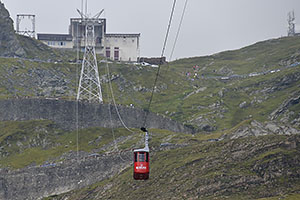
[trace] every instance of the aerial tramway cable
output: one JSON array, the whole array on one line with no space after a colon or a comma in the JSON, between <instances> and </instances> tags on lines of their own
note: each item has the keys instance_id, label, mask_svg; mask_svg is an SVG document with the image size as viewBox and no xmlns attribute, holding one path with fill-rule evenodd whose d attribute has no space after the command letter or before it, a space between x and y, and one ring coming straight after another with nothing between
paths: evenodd
<instances>
[{"instance_id":1,"label":"aerial tramway cable","mask_svg":"<svg viewBox=\"0 0 300 200\"><path fill-rule=\"evenodd\" d=\"M119 156L122 161L126 161L122 158L121 154L120 149L119 151L118 145L116 141L115 132L113 126L112 118L111 107L111 101L109 95L109 90L110 86L108 88L107 86L108 102L108 108L110 121L111 131L113 136L114 148L114 153L115 151L119 153ZM106 73L108 77L109 81L110 82L110 76L108 64L106 66ZM113 98L113 94L111 89L112 100ZM112 85L111 84L111 83L108 84Z\"/></svg>"},{"instance_id":2,"label":"aerial tramway cable","mask_svg":"<svg viewBox=\"0 0 300 200\"><path fill-rule=\"evenodd\" d=\"M162 51L161 54L161 58L160 63L158 67L155 79L152 90L151 95L149 102L148 107L146 111L142 129L141 130L146 133L147 146L148 148L148 132L145 127L146 125L147 120L152 102L156 86L160 72L161 65L163 64L162 62L162 58L164 55L169 35L171 25L173 18L174 13L176 4L176 0L174 0L169 21L167 30L163 45ZM107 57L106 59L106 67L109 83L109 87L113 103L118 117L124 128L132 133L134 133L134 131L127 127L122 118L117 107L115 99L111 82L109 69ZM79 133L78 128L79 130L78 119L78 101L77 99L76 106L76 119L77 139L77 157L79 160ZM109 101L109 105L108 103L110 120L115 148L118 152L120 152L117 145L115 135L112 124L112 118L110 104L110 99ZM76 75L78 79L78 69L76 69ZM77 61L79 61L79 57L77 52ZM172 52L176 48L174 44ZM186 1L184 11L185 13L186 3L187 5L187 0ZM78 43L77 44L77 51L79 50ZM183 16L182 17L180 27L181 27ZM180 34L178 30L177 35ZM176 38L175 43L177 40ZM121 154L120 157L123 160L121 157ZM78 32L78 27L77 30Z\"/></svg>"},{"instance_id":3,"label":"aerial tramway cable","mask_svg":"<svg viewBox=\"0 0 300 200\"><path fill-rule=\"evenodd\" d=\"M182 25L186 10L188 2L188 0L186 0L184 6L180 21L178 29L176 35L174 43L172 49L169 59L170 62L173 56L174 51L178 40L179 35Z\"/></svg>"},{"instance_id":4,"label":"aerial tramway cable","mask_svg":"<svg viewBox=\"0 0 300 200\"><path fill-rule=\"evenodd\" d=\"M115 133L113 127L112 117L111 110L111 101L109 95L109 87L107 87L107 91L108 97L107 95L108 101L108 105L107 103L108 109L110 122L111 130L113 137L115 148L118 152L118 147L116 143ZM107 75L108 73L108 69L106 69L107 71Z\"/></svg>"},{"instance_id":5,"label":"aerial tramway cable","mask_svg":"<svg viewBox=\"0 0 300 200\"><path fill-rule=\"evenodd\" d=\"M176 0L174 0L169 21L167 30L161 54L160 61L157 71L155 79L152 90L151 95L148 106L146 110L145 119L144 117L143 127L147 126L146 125L147 120L150 110L150 109L152 102L154 93L158 79L160 72L161 65L163 64L162 61L162 59L164 55L167 43L167 42L169 35L171 25L173 18L174 13L176 4Z\"/></svg>"},{"instance_id":6,"label":"aerial tramway cable","mask_svg":"<svg viewBox=\"0 0 300 200\"><path fill-rule=\"evenodd\" d=\"M160 63L157 70L156 76L152 90L151 96L149 101L148 108L146 111L144 120L143 125L141 128L142 131L145 132L145 147L142 149L135 149L134 152L134 159L133 178L136 180L145 180L149 179L150 169L149 154L150 154L148 142L149 137L148 130L144 127L146 127L147 118L149 114L151 105L153 98L154 93L158 79L162 63L162 59L165 51L168 38L172 21L176 3L176 0L174 0L172 8L171 14L168 25L166 36L164 42L160 60Z\"/></svg>"},{"instance_id":7,"label":"aerial tramway cable","mask_svg":"<svg viewBox=\"0 0 300 200\"><path fill-rule=\"evenodd\" d=\"M127 127L122 118L120 114L117 106L116 103L114 95L112 86L110 77L110 73L107 59L106 62L106 66L109 83L109 86L113 102L116 112L120 121L125 129L127 129L129 132L134 133L134 131Z\"/></svg>"}]
</instances>

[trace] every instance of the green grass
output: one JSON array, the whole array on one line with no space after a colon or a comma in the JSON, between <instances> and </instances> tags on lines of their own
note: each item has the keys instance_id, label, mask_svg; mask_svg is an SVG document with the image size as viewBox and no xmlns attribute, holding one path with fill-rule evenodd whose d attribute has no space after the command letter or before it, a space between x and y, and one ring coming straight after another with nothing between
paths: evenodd
<instances>
[{"instance_id":1,"label":"green grass","mask_svg":"<svg viewBox=\"0 0 300 200\"><path fill-rule=\"evenodd\" d=\"M261 198L257 200L299 200L300 198L300 194L287 194L287 195L273 197L265 198Z\"/></svg>"},{"instance_id":2,"label":"green grass","mask_svg":"<svg viewBox=\"0 0 300 200\"><path fill-rule=\"evenodd\" d=\"M253 170L254 165L260 165L267 161L272 156L278 159L281 157L287 162L297 155L297 152L291 152L285 147L279 148L282 141L291 140L286 136L266 136L258 138L252 137L230 141L230 140L219 142L202 142L194 143L182 148L155 152L152 151L150 157L151 162L150 171L150 179L147 181L134 181L132 178L132 167L126 169L116 176L88 187L49 199L62 199L67 198L72 200L101 198L102 199L142 199L146 198L151 199L252 199L259 199L263 196L278 196L270 194L283 194L280 197L295 199L300 195L295 193L299 186L297 182L290 180L287 186L287 180L284 175L277 179L273 179L269 182L254 184L246 181L242 183L244 179L251 178L257 179L258 175ZM217 192L212 192L210 188L217 187L221 185ZM239 152L243 155L236 157L234 152ZM270 143L274 146L267 148L264 147ZM292 170L294 174L296 170L291 168L286 169L281 170ZM236 180L240 184L234 185ZM160 137L158 134L152 137ZM275 198L265 198L267 199L276 199ZM166 135L170 136L167 132Z\"/></svg>"},{"instance_id":3,"label":"green grass","mask_svg":"<svg viewBox=\"0 0 300 200\"><path fill-rule=\"evenodd\" d=\"M53 61L62 61L75 60L76 58L76 52L71 50L64 50L51 48L40 41L33 38L28 37L19 35L16 35L21 45L25 51L26 53L26 58L32 59L36 59L44 61L52 60Z\"/></svg>"},{"instance_id":4,"label":"green grass","mask_svg":"<svg viewBox=\"0 0 300 200\"><path fill-rule=\"evenodd\" d=\"M300 62L300 37L287 37L260 42L238 50L223 52L210 56L181 59L162 66L150 110L167 116L186 124L196 126L200 125L196 119L201 117L217 130L209 134L202 132L193 135L175 133L163 130L151 130L150 146L157 151L151 151L151 179L146 182L136 182L132 180L132 168L125 169L120 175L83 189L71 195L71 199L93 199L96 193L101 193L104 187L110 185L111 189L104 191L104 197L114 199L143 198L148 197L154 199L170 199L174 197L178 199L199 199L197 188L207 181L231 182L236 176L251 177L258 175L252 170L255 165L269 163L279 158L291 159L297 156L297 150L287 149L283 146L272 146L266 149L261 148L268 144L279 143L287 139L287 136L269 136L257 138L252 137L230 141L208 142L209 139L215 139L233 132L254 120L262 122L269 120L269 115L287 99L300 92L299 66L292 68L284 68L288 63ZM49 120L21 122L0 122L1 167L22 168L31 164L38 165L50 160L56 161L62 154L77 151L77 133L79 137L79 150L87 152L106 147L101 153L114 150L114 137L111 129L99 128L90 128L77 131L63 131ZM14 98L18 96L26 96L35 97L43 94L46 85L41 82L37 83L35 77L40 76L39 71L48 73L64 82L68 90L65 94L59 94L55 89L51 90L51 97L59 97L63 99L74 99L79 77L80 65L70 64L69 60L75 60L77 52L52 49L33 39L17 36L30 60L15 58L0 58L0 99ZM111 74L120 76L112 81L113 91L117 104L130 105L145 109L148 105L157 69L145 66L136 66L129 64L109 63ZM262 197L265 191L269 191L268 185L258 185L252 188L232 190L234 194L204 194L200 199L254 199ZM130 133L124 129L114 129L115 138L128 138L118 143L119 150L143 147L143 132ZM294 189L287 190L285 183L289 181L284 175L274 180L276 189L281 189L282 195L268 195L274 197L264 199L295 199L300 198ZM245 75L255 72L263 72L281 68L279 72L253 77L225 80L209 78L209 76L217 77L228 76L232 74ZM185 147L163 151L159 151L161 143L181 144ZM103 102L110 102L108 83L102 81ZM290 115L289 122L298 117L300 103L288 108L295 113ZM193 73L193 65L199 65L198 76L193 80L185 75L188 71ZM234 153L245 147L245 156L238 160L233 157ZM99 63L100 76L106 75L105 64ZM245 108L240 108L240 103L247 102ZM248 151L256 147L262 151ZM223 74L222 69L228 70Z\"/></svg>"},{"instance_id":5,"label":"green grass","mask_svg":"<svg viewBox=\"0 0 300 200\"><path fill-rule=\"evenodd\" d=\"M294 76L299 74L299 67L283 69L279 72L248 78L225 80L204 78L208 75L217 76L229 76L220 72L220 68L226 68L234 74L247 75L253 72L261 72L280 68L288 64L288 61L292 63L300 60L298 53L300 49L299 37L293 38L282 38L261 42L238 50L225 52L210 56L189 58L175 61L161 67L161 72L157 84L157 90L154 94L152 104L150 108L152 112L160 113L180 122L195 126L199 125L196 118L202 117L206 119L208 124L216 128L216 133L231 128L252 116L252 118L262 122L268 120L269 114L273 111L294 92L299 92L300 79ZM74 99L78 82L80 65L66 63L68 57L72 59L74 52L66 52L60 63L41 63L19 59L9 58L0 58L0 98L12 98L16 96L34 96L42 94L47 88L41 87L41 83L33 83L31 76L37 76L36 72L29 75L34 70L41 69L53 74L58 74L59 79L65 81L68 89L65 94L59 94L55 89L51 90L50 97L59 97L65 99ZM132 104L136 107L147 109L157 69L146 66L136 66L129 64L109 63L111 74L120 76L112 81L113 91L117 104L127 105ZM199 76L193 82L190 78L185 76L185 72L192 72L194 64L200 67L198 72ZM108 83L102 82L102 89L104 102L110 102ZM106 75L106 64L99 62L99 70L100 76ZM29 46L36 45L42 48L46 47L26 38L24 42ZM289 78L294 77L295 81L280 87L282 80ZM263 89L279 86L272 93L262 93ZM248 105L244 108L238 107L245 100ZM55 52L49 54L59 57L60 52ZM48 50L55 51L47 48L44 55L48 55ZM201 88L207 88L202 91L194 93ZM222 89L223 96L218 95ZM255 98L262 102L254 102ZM135 88L143 88L137 91ZM217 103L218 107L214 107Z\"/></svg>"},{"instance_id":6,"label":"green grass","mask_svg":"<svg viewBox=\"0 0 300 200\"><path fill-rule=\"evenodd\" d=\"M71 131L65 131L58 128L53 122L46 120L35 120L33 121L28 121L18 122L12 121L0 122L0 144L2 147L1 151L0 164L3 167L8 167L16 169L25 167L29 165L40 165L47 161L51 161L55 162L62 155L65 153L77 151L77 135L78 133L79 144L78 142L79 151L90 152L105 147L100 153L103 153L109 151L116 151L115 141L118 141L117 146L118 150L128 150L136 148L142 148L144 144L144 135L141 131L133 129L136 132L132 133L123 128L115 129L97 127ZM192 140L197 141L201 141L201 136L193 136L189 134L184 134L174 133L166 130L150 129L151 135L149 143L153 148L159 148L161 143L168 142L175 144L184 144Z\"/></svg>"},{"instance_id":7,"label":"green grass","mask_svg":"<svg viewBox=\"0 0 300 200\"><path fill-rule=\"evenodd\" d=\"M6 122L0 122L0 143L3 149L0 152L4 154L0 159L0 163L2 166L14 168L22 168L31 164L39 165L46 161L56 159L64 153L77 150L77 131L67 132L59 129L50 121L44 120L46 121L36 121L14 122L10 121ZM92 150L100 148L107 144L111 144L108 150L114 150L114 139L110 128L89 128L78 131L79 141L79 151L91 152ZM137 140L141 138L141 135L137 135L133 141L126 141L118 148L121 150L127 148L133 148ZM131 133L124 129L115 129L114 132L116 139L120 137L126 137L131 135ZM100 137L97 143L96 141Z\"/></svg>"}]
</instances>

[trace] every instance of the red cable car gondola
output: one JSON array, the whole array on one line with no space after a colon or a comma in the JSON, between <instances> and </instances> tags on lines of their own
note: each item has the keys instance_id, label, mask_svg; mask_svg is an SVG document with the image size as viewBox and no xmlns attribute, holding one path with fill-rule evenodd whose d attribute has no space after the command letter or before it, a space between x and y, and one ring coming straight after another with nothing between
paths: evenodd
<instances>
[{"instance_id":1,"label":"red cable car gondola","mask_svg":"<svg viewBox=\"0 0 300 200\"><path fill-rule=\"evenodd\" d=\"M141 128L141 130L145 132L145 148L143 149L138 149L134 150L134 169L133 178L136 180L145 180L149 179L149 156L148 137L148 132L145 128Z\"/></svg>"},{"instance_id":2,"label":"red cable car gondola","mask_svg":"<svg viewBox=\"0 0 300 200\"><path fill-rule=\"evenodd\" d=\"M135 180L147 180L149 177L149 152L142 151L136 150L134 152L134 175L133 175Z\"/></svg>"}]
</instances>

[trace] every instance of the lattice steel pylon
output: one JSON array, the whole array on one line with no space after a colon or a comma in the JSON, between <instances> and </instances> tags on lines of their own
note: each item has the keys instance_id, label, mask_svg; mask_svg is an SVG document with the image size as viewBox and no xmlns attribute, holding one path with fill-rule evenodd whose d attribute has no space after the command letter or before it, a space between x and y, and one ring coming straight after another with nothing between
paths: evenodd
<instances>
[{"instance_id":1,"label":"lattice steel pylon","mask_svg":"<svg viewBox=\"0 0 300 200\"><path fill-rule=\"evenodd\" d=\"M95 40L95 29L94 22L95 18L89 18L78 11L82 17L82 22L85 26L85 48L80 77L78 90L77 95L77 101L84 100L91 102L97 102L102 103L103 101L100 81L97 62L95 47L96 47ZM103 11L101 10L100 14L96 14L98 19Z\"/></svg>"}]
</instances>

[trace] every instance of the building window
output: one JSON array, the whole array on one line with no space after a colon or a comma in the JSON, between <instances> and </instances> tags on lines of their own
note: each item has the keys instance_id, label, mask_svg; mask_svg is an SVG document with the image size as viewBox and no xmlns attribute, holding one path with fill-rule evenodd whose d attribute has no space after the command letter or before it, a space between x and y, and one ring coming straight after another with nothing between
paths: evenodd
<instances>
[{"instance_id":1,"label":"building window","mask_svg":"<svg viewBox=\"0 0 300 200\"><path fill-rule=\"evenodd\" d=\"M111 54L110 49L110 47L106 47L106 57L109 58L110 58Z\"/></svg>"},{"instance_id":2,"label":"building window","mask_svg":"<svg viewBox=\"0 0 300 200\"><path fill-rule=\"evenodd\" d=\"M55 42L53 41L48 41L48 45L53 46L55 45Z\"/></svg>"},{"instance_id":3,"label":"building window","mask_svg":"<svg viewBox=\"0 0 300 200\"><path fill-rule=\"evenodd\" d=\"M119 60L119 47L115 47L114 50L114 60Z\"/></svg>"}]
</instances>

